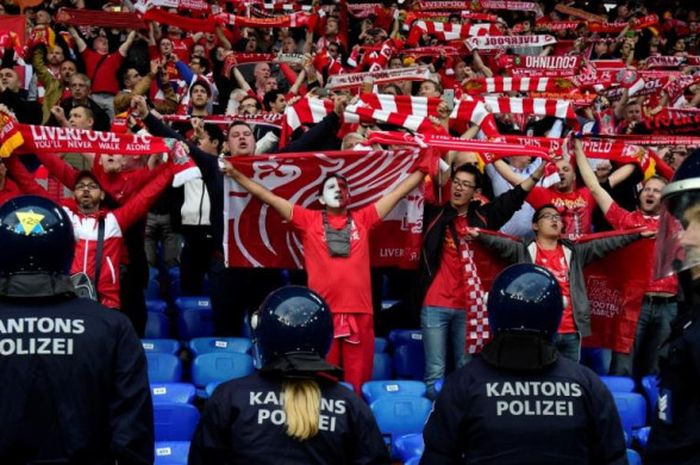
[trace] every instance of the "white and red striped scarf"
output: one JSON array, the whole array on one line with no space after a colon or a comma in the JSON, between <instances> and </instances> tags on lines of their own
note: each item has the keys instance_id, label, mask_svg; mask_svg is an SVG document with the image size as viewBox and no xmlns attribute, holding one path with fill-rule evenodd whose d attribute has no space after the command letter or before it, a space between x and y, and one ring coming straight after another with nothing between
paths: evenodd
<instances>
[{"instance_id":1,"label":"white and red striped scarf","mask_svg":"<svg viewBox=\"0 0 700 465\"><path fill-rule=\"evenodd\" d=\"M469 354L479 353L491 336L488 323L488 314L486 306L486 294L474 258L474 252L470 248L467 240L460 236L459 247L460 258L463 268L463 277L465 286L467 307L466 310L466 349Z\"/></svg>"},{"instance_id":2,"label":"white and red striped scarf","mask_svg":"<svg viewBox=\"0 0 700 465\"><path fill-rule=\"evenodd\" d=\"M450 117L450 127L460 133L462 133L468 129L470 123L480 127L483 133L489 137L495 137L499 135L494 117L488 110L482 101L478 100L460 100L456 102Z\"/></svg>"},{"instance_id":3,"label":"white and red striped scarf","mask_svg":"<svg viewBox=\"0 0 700 465\"><path fill-rule=\"evenodd\" d=\"M477 36L486 36L484 35L496 36L501 35L502 31L493 23L458 24L419 20L414 22L409 33L406 44L410 46L415 46L419 41L422 34L429 34L442 41L452 41Z\"/></svg>"},{"instance_id":4,"label":"white and red striped scarf","mask_svg":"<svg viewBox=\"0 0 700 465\"><path fill-rule=\"evenodd\" d=\"M553 100L537 98L515 98L487 96L482 98L484 103L493 113L510 113L516 115L525 115L552 116L557 118L566 119L574 123L575 127L579 127L573 107L572 102L567 100Z\"/></svg>"},{"instance_id":5,"label":"white and red striped scarf","mask_svg":"<svg viewBox=\"0 0 700 465\"><path fill-rule=\"evenodd\" d=\"M519 92L560 92L573 91L576 87L574 83L570 80L563 78L533 77L494 77L490 78L482 78L470 79L464 86L464 90L471 95L478 95L484 93L499 93L516 91Z\"/></svg>"},{"instance_id":6,"label":"white and red striped scarf","mask_svg":"<svg viewBox=\"0 0 700 465\"><path fill-rule=\"evenodd\" d=\"M368 94L362 94L358 102L347 107L345 113L345 122L350 124L357 123L387 123L399 126L415 131L431 131L435 124L427 117L431 116L438 117L437 106L442 102L440 98L383 94Z\"/></svg>"},{"instance_id":7,"label":"white and red striped scarf","mask_svg":"<svg viewBox=\"0 0 700 465\"><path fill-rule=\"evenodd\" d=\"M334 105L330 100L323 100L315 98L306 97L301 99L293 105L287 107L282 122L282 132L279 144L280 148L284 146L293 132L304 125L318 123L333 111Z\"/></svg>"}]
</instances>

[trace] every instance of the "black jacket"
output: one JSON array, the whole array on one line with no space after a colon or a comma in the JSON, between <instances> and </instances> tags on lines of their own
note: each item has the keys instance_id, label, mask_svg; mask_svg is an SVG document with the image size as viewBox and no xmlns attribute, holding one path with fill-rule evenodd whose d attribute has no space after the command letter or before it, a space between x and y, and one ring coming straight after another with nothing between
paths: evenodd
<instances>
[{"instance_id":1,"label":"black jacket","mask_svg":"<svg viewBox=\"0 0 700 465\"><path fill-rule=\"evenodd\" d=\"M117 311L109 310L96 302L75 297L67 277L25 276L0 280L0 380L0 462L4 465L24 465L28 463L57 463L75 465L133 465L152 464L154 439L152 406L145 358L141 344L128 318Z\"/></svg>"},{"instance_id":2,"label":"black jacket","mask_svg":"<svg viewBox=\"0 0 700 465\"><path fill-rule=\"evenodd\" d=\"M667 342L668 346L667 356L660 359L659 389L659 398L652 422L646 457L648 465L688 465L700 463L700 296L698 292L700 283L694 283L695 291L689 308L680 311L682 307L679 303L679 315L672 325L672 332Z\"/></svg>"},{"instance_id":3,"label":"black jacket","mask_svg":"<svg viewBox=\"0 0 700 465\"><path fill-rule=\"evenodd\" d=\"M444 240L448 231L457 239L457 235L453 221L457 216L457 212L449 203L443 206L426 204L424 212L424 231L419 264L419 284L417 288L418 294L415 300L415 305L419 308L439 268L441 262ZM515 212L521 207L528 193L519 185L499 196L493 201L485 204L475 201L470 203L467 213L467 221L469 226L493 230L497 230L510 219Z\"/></svg>"},{"instance_id":4,"label":"black jacket","mask_svg":"<svg viewBox=\"0 0 700 465\"><path fill-rule=\"evenodd\" d=\"M425 450L420 465L470 464L476 465L627 465L627 460L622 426L611 394L597 376L587 368L563 357L537 370L508 370L494 366L477 356L474 360L448 377L424 429Z\"/></svg>"},{"instance_id":5,"label":"black jacket","mask_svg":"<svg viewBox=\"0 0 700 465\"><path fill-rule=\"evenodd\" d=\"M244 378L231 380L219 386L208 401L192 441L189 456L189 465L255 464L262 465L272 464L337 465L389 464L390 460L387 449L373 415L364 401L352 391L339 384L319 381L322 396L320 430L313 438L301 442L286 435L283 407L281 403L282 382L279 378L263 377L258 372Z\"/></svg>"}]
</instances>

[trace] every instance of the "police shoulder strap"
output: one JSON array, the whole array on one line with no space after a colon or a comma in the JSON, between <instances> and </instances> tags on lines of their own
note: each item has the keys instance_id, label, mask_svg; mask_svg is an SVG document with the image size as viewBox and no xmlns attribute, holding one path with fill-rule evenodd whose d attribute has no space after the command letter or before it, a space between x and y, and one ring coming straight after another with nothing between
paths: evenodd
<instances>
[{"instance_id":1,"label":"police shoulder strap","mask_svg":"<svg viewBox=\"0 0 700 465\"><path fill-rule=\"evenodd\" d=\"M102 215L98 222L98 231L96 248L95 259L94 289L95 293L95 299L99 302L99 297L98 290L102 261L103 250L105 230L105 219Z\"/></svg>"}]
</instances>

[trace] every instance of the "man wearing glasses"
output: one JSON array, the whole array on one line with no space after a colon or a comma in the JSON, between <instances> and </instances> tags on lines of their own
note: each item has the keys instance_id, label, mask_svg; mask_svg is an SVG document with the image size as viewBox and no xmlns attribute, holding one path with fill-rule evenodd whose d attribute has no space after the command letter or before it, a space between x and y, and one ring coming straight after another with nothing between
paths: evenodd
<instances>
[{"instance_id":1,"label":"man wearing glasses","mask_svg":"<svg viewBox=\"0 0 700 465\"><path fill-rule=\"evenodd\" d=\"M77 73L70 78L69 85L72 96L62 101L59 107L62 107L64 115L70 115L73 108L80 106L84 106L92 110L94 117L94 122L93 129L100 131L109 131L111 126L109 115L90 97L91 91L91 81L85 74ZM53 108L52 113L56 116Z\"/></svg>"},{"instance_id":2,"label":"man wearing glasses","mask_svg":"<svg viewBox=\"0 0 700 465\"><path fill-rule=\"evenodd\" d=\"M455 169L451 176L450 200L444 205L425 204L424 237L419 265L419 300L422 304L421 313L421 323L426 361L425 381L428 387L428 396L435 396L435 382L445 376L446 348L449 342L452 348L453 358L457 367L464 365L469 358L465 353L466 327L481 315L486 322L485 297L469 245L468 228L475 227L498 230L522 205L528 193L542 176L544 169L544 163L528 178L490 203L483 204L473 198L481 189L482 174L474 165L466 164ZM480 347L469 347L470 354L478 351Z\"/></svg>"},{"instance_id":3,"label":"man wearing glasses","mask_svg":"<svg viewBox=\"0 0 700 465\"><path fill-rule=\"evenodd\" d=\"M583 268L588 263L599 258L640 238L650 236L654 232L647 232L594 239L586 242L576 243L561 238L564 226L561 215L553 204L548 204L538 208L533 215L532 224L536 239L525 242L506 237L471 230L470 235L498 253L503 258L512 263L533 263L547 269L555 276L561 287L564 300L564 310L558 332L554 339L554 344L563 356L578 362L580 355L581 338L591 335L591 319Z\"/></svg>"}]
</instances>

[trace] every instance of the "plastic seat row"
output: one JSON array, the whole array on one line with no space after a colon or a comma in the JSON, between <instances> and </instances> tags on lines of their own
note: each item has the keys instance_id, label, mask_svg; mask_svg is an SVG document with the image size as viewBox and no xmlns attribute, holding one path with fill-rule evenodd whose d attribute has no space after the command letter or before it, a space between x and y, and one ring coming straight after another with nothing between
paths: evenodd
<instances>
[{"instance_id":1,"label":"plastic seat row","mask_svg":"<svg viewBox=\"0 0 700 465\"><path fill-rule=\"evenodd\" d=\"M250 353L252 348L252 344L249 338L235 337L199 337L190 340L186 345L190 352L195 356L213 352L223 352ZM176 355L181 351L183 347L179 340L163 338L161 339L142 339L142 346L146 352L155 352L168 353Z\"/></svg>"},{"instance_id":2,"label":"plastic seat row","mask_svg":"<svg viewBox=\"0 0 700 465\"><path fill-rule=\"evenodd\" d=\"M208 383L218 381L223 381L248 375L254 371L253 358L247 354L231 352L213 352L200 355L195 358L192 365L192 381L197 388L204 389ZM182 381L182 361L176 356L171 354L154 352L146 354L148 365L149 380L152 384L163 383L174 383Z\"/></svg>"}]
</instances>

